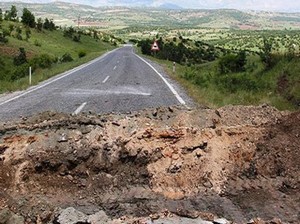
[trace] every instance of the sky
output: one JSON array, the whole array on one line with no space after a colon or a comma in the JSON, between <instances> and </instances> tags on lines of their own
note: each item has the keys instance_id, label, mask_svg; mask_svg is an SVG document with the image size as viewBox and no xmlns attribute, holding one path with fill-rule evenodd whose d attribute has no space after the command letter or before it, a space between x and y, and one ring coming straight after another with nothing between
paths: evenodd
<instances>
[{"instance_id":1,"label":"sky","mask_svg":"<svg viewBox=\"0 0 300 224\"><path fill-rule=\"evenodd\" d=\"M230 8L246 10L251 9L255 10L276 11L280 11L287 12L285 11L296 12L300 12L300 0L183 0L134 0L74 0L59 0L62 1L89 5L96 6L111 6L116 5L139 6L158 6L166 3L170 3L175 4L183 8L201 9L222 8ZM52 2L56 0L20 0L26 2L36 2L41 3ZM3 1L13 1L11 0L0 0Z\"/></svg>"}]
</instances>

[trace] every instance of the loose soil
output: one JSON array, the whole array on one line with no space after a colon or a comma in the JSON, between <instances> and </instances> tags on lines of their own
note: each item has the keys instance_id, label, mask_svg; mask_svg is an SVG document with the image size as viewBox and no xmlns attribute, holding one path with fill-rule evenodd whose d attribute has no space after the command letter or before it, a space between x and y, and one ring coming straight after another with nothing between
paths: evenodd
<instances>
[{"instance_id":1,"label":"loose soil","mask_svg":"<svg viewBox=\"0 0 300 224\"><path fill-rule=\"evenodd\" d=\"M160 108L132 113L103 115L83 114L76 116L47 112L12 123L0 124L0 208L6 208L25 217L27 223L52 223L59 208L73 207L86 214L93 214L103 209L111 219L122 219L125 223L144 217L152 217L158 214L173 214L190 218L201 217L211 221L215 217L223 217L236 223L245 223L254 218L259 217L265 220L270 220L276 217L284 223L299 223L300 217L300 112L281 112L267 105L257 107L249 106L226 106L217 110L205 109Z\"/></svg>"}]
</instances>

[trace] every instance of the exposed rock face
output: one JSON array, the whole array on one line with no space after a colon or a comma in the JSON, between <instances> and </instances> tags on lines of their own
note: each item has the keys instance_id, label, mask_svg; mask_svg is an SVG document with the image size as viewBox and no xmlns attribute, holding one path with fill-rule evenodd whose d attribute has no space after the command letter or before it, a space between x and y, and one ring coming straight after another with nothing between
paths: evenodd
<instances>
[{"instance_id":1,"label":"exposed rock face","mask_svg":"<svg viewBox=\"0 0 300 224\"><path fill-rule=\"evenodd\" d=\"M137 112L130 114L108 115L80 115L75 117L63 114L45 113L25 119L17 123L0 124L0 208L6 208L0 212L0 223L7 223L7 214L20 214L26 223L98 223L135 222L143 220L147 223L172 222L173 218L184 220L196 220L209 223L231 220L237 223L244 223L256 217L271 220L276 217L288 223L298 223L300 211L298 203L300 199L300 163L299 159L300 131L300 112L284 113L266 105L259 107L240 107L229 106L213 110L208 109L184 110L177 108L162 108ZM61 212L57 208L67 208Z\"/></svg>"}]
</instances>

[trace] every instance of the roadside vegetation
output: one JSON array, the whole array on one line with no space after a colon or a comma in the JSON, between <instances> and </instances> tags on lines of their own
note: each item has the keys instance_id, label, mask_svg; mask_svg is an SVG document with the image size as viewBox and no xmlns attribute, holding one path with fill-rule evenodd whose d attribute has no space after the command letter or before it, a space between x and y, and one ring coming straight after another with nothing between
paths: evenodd
<instances>
[{"instance_id":1,"label":"roadside vegetation","mask_svg":"<svg viewBox=\"0 0 300 224\"><path fill-rule=\"evenodd\" d=\"M0 93L10 91L27 88L29 84L28 78L30 66L32 69L32 83L33 85L57 74L63 72L93 59L118 45L122 40L90 28L85 30L72 27L60 27L56 26L52 19L44 18L36 18L28 9L24 8L21 17L17 17L17 8L13 5L11 9L4 12L0 8Z\"/></svg>"},{"instance_id":2,"label":"roadside vegetation","mask_svg":"<svg viewBox=\"0 0 300 224\"><path fill-rule=\"evenodd\" d=\"M272 32L267 36L262 36L253 43L253 49L249 49L237 46L233 49L229 48L228 45L222 45L201 40L194 40L180 36L176 36L165 38L159 37L158 33L155 38L159 46L160 51L156 53L150 51L154 39L130 40L136 42L140 49L141 53L147 55L159 63L164 65L169 74L180 82L197 102L213 107L217 107L232 104L256 105L266 103L274 106L282 110L286 109L291 110L299 109L300 105L300 63L298 39L294 39L288 46L284 41L282 45L276 44L281 41L274 36L271 36ZM176 62L176 73L173 72L173 62ZM289 35L288 30L285 37L286 39Z\"/></svg>"}]
</instances>

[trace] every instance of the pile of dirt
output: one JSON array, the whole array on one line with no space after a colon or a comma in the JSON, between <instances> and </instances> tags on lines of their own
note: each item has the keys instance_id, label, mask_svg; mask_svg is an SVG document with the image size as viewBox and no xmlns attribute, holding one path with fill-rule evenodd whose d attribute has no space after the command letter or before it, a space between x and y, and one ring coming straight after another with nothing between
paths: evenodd
<instances>
[{"instance_id":1,"label":"pile of dirt","mask_svg":"<svg viewBox=\"0 0 300 224\"><path fill-rule=\"evenodd\" d=\"M191 219L200 219L212 222L219 217L238 223L245 223L253 219L251 223L265 223L257 217L277 223L297 223L300 218L300 162L299 158L300 132L300 112L291 113L279 111L266 105L258 107L228 106L217 110L205 109L160 108L125 114L96 115L84 114L77 116L48 112L13 123L0 124L0 222L1 224L1 208L25 218L26 223L67 223L60 220L59 214L70 211L82 218L99 217L116 222L127 223L149 223L157 219L168 223L167 219L185 217L189 220L181 223L192 223ZM87 221L79 223L93 223Z\"/></svg>"}]
</instances>

